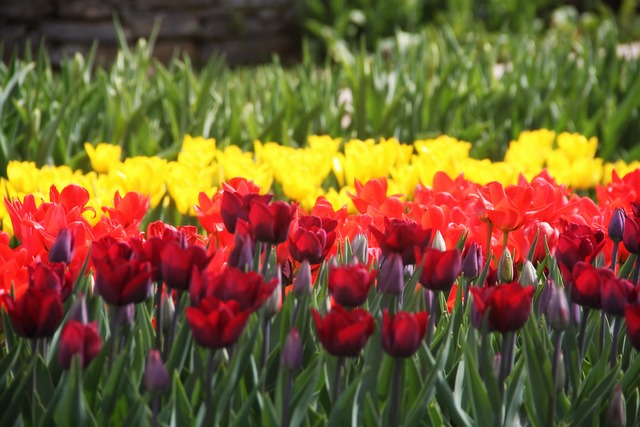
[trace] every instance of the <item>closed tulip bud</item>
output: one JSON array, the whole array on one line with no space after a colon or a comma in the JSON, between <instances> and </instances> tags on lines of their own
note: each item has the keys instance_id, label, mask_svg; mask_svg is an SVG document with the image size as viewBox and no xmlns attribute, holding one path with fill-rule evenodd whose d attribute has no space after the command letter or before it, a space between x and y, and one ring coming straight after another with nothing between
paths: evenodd
<instances>
[{"instance_id":1,"label":"closed tulip bud","mask_svg":"<svg viewBox=\"0 0 640 427\"><path fill-rule=\"evenodd\" d=\"M147 390L154 392L162 392L168 389L169 383L169 375L162 361L161 356L159 351L155 349L150 349L146 360L144 373L143 382Z\"/></svg>"},{"instance_id":2,"label":"closed tulip bud","mask_svg":"<svg viewBox=\"0 0 640 427\"><path fill-rule=\"evenodd\" d=\"M538 282L538 279L536 270L532 263L528 260L525 260L523 264L521 273L518 281L524 286L536 286Z\"/></svg>"},{"instance_id":3,"label":"closed tulip bud","mask_svg":"<svg viewBox=\"0 0 640 427\"><path fill-rule=\"evenodd\" d=\"M618 384L614 386L612 395L607 412L607 425L611 427L622 427L626 426L626 404L621 385Z\"/></svg>"},{"instance_id":4,"label":"closed tulip bud","mask_svg":"<svg viewBox=\"0 0 640 427\"><path fill-rule=\"evenodd\" d=\"M499 261L497 270L500 283L510 283L513 279L513 262L512 257L510 252L505 248Z\"/></svg>"},{"instance_id":5,"label":"closed tulip bud","mask_svg":"<svg viewBox=\"0 0 640 427\"><path fill-rule=\"evenodd\" d=\"M496 378L499 378L501 369L502 358L500 352L497 352L494 357L493 362L493 370Z\"/></svg>"},{"instance_id":6,"label":"closed tulip bud","mask_svg":"<svg viewBox=\"0 0 640 427\"><path fill-rule=\"evenodd\" d=\"M462 272L466 278L471 279L477 278L480 274L482 269L483 259L482 252L480 246L474 242L469 248L461 264Z\"/></svg>"},{"instance_id":7,"label":"closed tulip bud","mask_svg":"<svg viewBox=\"0 0 640 427\"><path fill-rule=\"evenodd\" d=\"M249 235L245 235L241 233L236 233L235 238L235 245L229 256L229 264L243 271L247 271L251 269L253 265L254 247L254 243L252 239Z\"/></svg>"},{"instance_id":8,"label":"closed tulip bud","mask_svg":"<svg viewBox=\"0 0 640 427\"><path fill-rule=\"evenodd\" d=\"M625 221L625 212L623 208L616 208L613 214L608 227L608 234L610 239L615 242L619 242L623 240L624 229Z\"/></svg>"},{"instance_id":9,"label":"closed tulip bud","mask_svg":"<svg viewBox=\"0 0 640 427\"><path fill-rule=\"evenodd\" d=\"M556 390L559 391L564 387L566 380L566 373L564 359L564 355L562 351L560 351L558 362L556 369L556 376L555 380Z\"/></svg>"},{"instance_id":10,"label":"closed tulip bud","mask_svg":"<svg viewBox=\"0 0 640 427\"><path fill-rule=\"evenodd\" d=\"M295 327L292 328L286 338L283 347L281 357L281 363L284 368L292 371L299 370L302 366L302 342L299 333Z\"/></svg>"},{"instance_id":11,"label":"closed tulip bud","mask_svg":"<svg viewBox=\"0 0 640 427\"><path fill-rule=\"evenodd\" d=\"M547 314L548 310L551 300L556 291L556 288L554 282L551 278L547 278L540 297L538 308L538 315Z\"/></svg>"},{"instance_id":12,"label":"closed tulip bud","mask_svg":"<svg viewBox=\"0 0 640 427\"><path fill-rule=\"evenodd\" d=\"M50 262L62 262L69 264L73 258L75 247L75 240L73 235L69 229L62 229L58 234L49 252L48 258Z\"/></svg>"},{"instance_id":13,"label":"closed tulip bud","mask_svg":"<svg viewBox=\"0 0 640 427\"><path fill-rule=\"evenodd\" d=\"M569 326L569 308L567 298L563 288L559 286L552 297L547 311L548 321L552 328L556 331L563 331Z\"/></svg>"},{"instance_id":14,"label":"closed tulip bud","mask_svg":"<svg viewBox=\"0 0 640 427\"><path fill-rule=\"evenodd\" d=\"M446 242L445 242L443 237L439 230L437 230L432 242L431 247L438 250L443 252L447 250L446 246Z\"/></svg>"},{"instance_id":15,"label":"closed tulip bud","mask_svg":"<svg viewBox=\"0 0 640 427\"><path fill-rule=\"evenodd\" d=\"M573 321L575 326L579 326L581 319L581 314L580 305L576 304L577 303L572 303L571 307L572 321Z\"/></svg>"},{"instance_id":16,"label":"closed tulip bud","mask_svg":"<svg viewBox=\"0 0 640 427\"><path fill-rule=\"evenodd\" d=\"M162 309L163 313L162 320L162 328L164 332L168 332L171 327L175 313L175 305L172 297L165 295L163 297L163 302Z\"/></svg>"},{"instance_id":17,"label":"closed tulip bud","mask_svg":"<svg viewBox=\"0 0 640 427\"><path fill-rule=\"evenodd\" d=\"M101 349L102 345L102 341L97 329L97 323L83 324L75 320L69 320L62 329L60 336L60 348L58 356L59 362L63 369L70 369L72 357L79 357L81 366L84 368L97 356Z\"/></svg>"},{"instance_id":18,"label":"closed tulip bud","mask_svg":"<svg viewBox=\"0 0 640 427\"><path fill-rule=\"evenodd\" d=\"M397 296L401 295L404 289L404 270L401 255L396 253L391 253L386 257L382 259L381 258L378 279L378 291L380 292Z\"/></svg>"},{"instance_id":19,"label":"closed tulip bud","mask_svg":"<svg viewBox=\"0 0 640 427\"><path fill-rule=\"evenodd\" d=\"M86 298L83 293L79 293L77 299L72 306L69 311L69 315L68 320L75 320L83 324L88 323L88 315L86 303Z\"/></svg>"},{"instance_id":20,"label":"closed tulip bud","mask_svg":"<svg viewBox=\"0 0 640 427\"><path fill-rule=\"evenodd\" d=\"M135 314L135 304L128 304L118 308L117 317L116 321L119 325L124 326L128 326L132 324L134 320Z\"/></svg>"},{"instance_id":21,"label":"closed tulip bud","mask_svg":"<svg viewBox=\"0 0 640 427\"><path fill-rule=\"evenodd\" d=\"M266 300L264 304L265 314L266 317L272 317L280 311L282 304L282 287L279 282L271 294Z\"/></svg>"},{"instance_id":22,"label":"closed tulip bud","mask_svg":"<svg viewBox=\"0 0 640 427\"><path fill-rule=\"evenodd\" d=\"M355 236L351 246L353 253L360 263L367 265L368 263L368 241L364 234L359 234Z\"/></svg>"},{"instance_id":23,"label":"closed tulip bud","mask_svg":"<svg viewBox=\"0 0 640 427\"><path fill-rule=\"evenodd\" d=\"M312 290L312 277L310 263L305 260L301 264L295 276L293 283L293 291L294 295L298 298L302 298L306 296L311 294Z\"/></svg>"}]
</instances>

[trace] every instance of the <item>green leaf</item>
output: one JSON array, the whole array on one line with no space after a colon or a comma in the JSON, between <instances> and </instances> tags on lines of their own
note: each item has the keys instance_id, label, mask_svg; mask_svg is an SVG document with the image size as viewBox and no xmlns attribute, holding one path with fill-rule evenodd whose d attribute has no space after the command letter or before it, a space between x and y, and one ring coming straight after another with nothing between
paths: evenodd
<instances>
[{"instance_id":1,"label":"green leaf","mask_svg":"<svg viewBox=\"0 0 640 427\"><path fill-rule=\"evenodd\" d=\"M66 376L66 385L60 391L62 394L57 404L54 414L54 419L57 425L83 425L89 418L85 404L83 393L82 370L79 357L74 356L71 365L70 369Z\"/></svg>"},{"instance_id":2,"label":"green leaf","mask_svg":"<svg viewBox=\"0 0 640 427\"><path fill-rule=\"evenodd\" d=\"M185 426L193 425L193 410L184 389L179 375L177 371L173 371L173 382L171 392L172 407L173 407L171 419L172 425Z\"/></svg>"},{"instance_id":3,"label":"green leaf","mask_svg":"<svg viewBox=\"0 0 640 427\"><path fill-rule=\"evenodd\" d=\"M0 425L5 426L14 425L20 413L20 409L23 401L26 396L27 385L31 383L32 379L31 373L34 367L35 359L33 359L22 372L11 384L8 389L3 392L0 396Z\"/></svg>"}]
</instances>

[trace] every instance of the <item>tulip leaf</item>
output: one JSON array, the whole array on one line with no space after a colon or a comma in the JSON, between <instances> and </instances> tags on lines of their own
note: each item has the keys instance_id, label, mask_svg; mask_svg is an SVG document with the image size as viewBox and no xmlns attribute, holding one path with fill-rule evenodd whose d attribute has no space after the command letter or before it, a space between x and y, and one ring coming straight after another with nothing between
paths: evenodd
<instances>
[{"instance_id":1,"label":"tulip leaf","mask_svg":"<svg viewBox=\"0 0 640 427\"><path fill-rule=\"evenodd\" d=\"M510 382L507 386L505 396L506 400L505 417L503 424L505 426L511 426L520 424L518 417L520 408L524 397L524 385L526 377L525 372L525 358L521 357L515 365L514 369L510 376Z\"/></svg>"},{"instance_id":2,"label":"tulip leaf","mask_svg":"<svg viewBox=\"0 0 640 427\"><path fill-rule=\"evenodd\" d=\"M13 325L5 309L0 310L2 317L2 323L3 329L2 329L4 341L5 346L7 353L16 352L16 355L20 353L16 350L19 350L18 342L22 342L18 340L18 338L13 329Z\"/></svg>"},{"instance_id":3,"label":"tulip leaf","mask_svg":"<svg viewBox=\"0 0 640 427\"><path fill-rule=\"evenodd\" d=\"M37 394L44 406L47 407L51 401L52 396L55 394L55 387L49 370L45 364L43 358L38 355L35 367L36 383L36 389L34 390Z\"/></svg>"},{"instance_id":4,"label":"tulip leaf","mask_svg":"<svg viewBox=\"0 0 640 427\"><path fill-rule=\"evenodd\" d=\"M75 355L72 359L71 366L67 376L66 386L61 390L62 394L59 399L54 413L54 420L57 425L65 425L69 426L78 424L83 425L89 417L85 403L83 394L82 371L79 358Z\"/></svg>"},{"instance_id":5,"label":"tulip leaf","mask_svg":"<svg viewBox=\"0 0 640 427\"><path fill-rule=\"evenodd\" d=\"M640 383L640 358L637 354L633 361L627 368L624 373L621 380L621 384L623 389L623 394L628 397L634 389L637 388Z\"/></svg>"},{"instance_id":6,"label":"tulip leaf","mask_svg":"<svg viewBox=\"0 0 640 427\"><path fill-rule=\"evenodd\" d=\"M290 426L295 427L299 426L305 418L313 397L319 379L324 365L324 358L321 356L315 360L315 364L310 366L298 376L294 382L294 389L292 401L290 406L294 408L291 414Z\"/></svg>"},{"instance_id":7,"label":"tulip leaf","mask_svg":"<svg viewBox=\"0 0 640 427\"><path fill-rule=\"evenodd\" d=\"M550 358L546 350L538 331L536 321L531 317L522 329L523 349L527 363L528 373L527 379L529 385L526 389L527 394L526 401L529 417L536 420L537 425L544 425L547 420L547 416L549 409L547 396L551 395L553 385L551 377L551 371ZM544 395L544 399L539 397Z\"/></svg>"},{"instance_id":8,"label":"tulip leaf","mask_svg":"<svg viewBox=\"0 0 640 427\"><path fill-rule=\"evenodd\" d=\"M357 397L359 389L361 385L361 377L365 374L362 372L350 380L350 385L344 390L343 390L338 399L333 406L329 415L328 426L340 426L345 425L346 420L350 420L350 425L360 425L361 423L358 419L359 406Z\"/></svg>"},{"instance_id":9,"label":"tulip leaf","mask_svg":"<svg viewBox=\"0 0 640 427\"><path fill-rule=\"evenodd\" d=\"M21 339L18 343L17 347L11 349L7 355L3 356L0 360L0 394L3 392L7 383L7 376L12 374L12 372L16 363L20 358L22 351L22 345L23 341ZM2 309L3 315L5 315L5 311Z\"/></svg>"},{"instance_id":10,"label":"tulip leaf","mask_svg":"<svg viewBox=\"0 0 640 427\"><path fill-rule=\"evenodd\" d=\"M364 397L365 401L364 410L364 425L368 426L381 425L382 420L381 419L371 393L367 392Z\"/></svg>"},{"instance_id":11,"label":"tulip leaf","mask_svg":"<svg viewBox=\"0 0 640 427\"><path fill-rule=\"evenodd\" d=\"M479 374L478 367L475 363L474 359L468 351L465 351L465 359L459 363L464 366L465 381L470 392L470 400L472 411L475 416L475 422L479 425L496 425L494 412L489 394Z\"/></svg>"},{"instance_id":12,"label":"tulip leaf","mask_svg":"<svg viewBox=\"0 0 640 427\"><path fill-rule=\"evenodd\" d=\"M173 408L171 418L173 425L184 426L192 425L193 421L193 411L188 399L177 371L173 371L173 378L171 392L171 399Z\"/></svg>"},{"instance_id":13,"label":"tulip leaf","mask_svg":"<svg viewBox=\"0 0 640 427\"><path fill-rule=\"evenodd\" d=\"M18 416L19 416L23 400L27 394L25 391L32 380L32 374L35 363L35 358L26 367L21 373L23 375L18 375L11 384L0 396L0 425L5 426L14 425Z\"/></svg>"},{"instance_id":14,"label":"tulip leaf","mask_svg":"<svg viewBox=\"0 0 640 427\"><path fill-rule=\"evenodd\" d=\"M264 409L260 412L261 418L261 425L267 427L276 427L284 424L279 421L279 415L277 414L276 407L267 393L262 397L264 401Z\"/></svg>"},{"instance_id":15,"label":"tulip leaf","mask_svg":"<svg viewBox=\"0 0 640 427\"><path fill-rule=\"evenodd\" d=\"M626 261L625 262L620 268L618 272L618 277L625 278L629 278L633 268L635 262L637 258L637 254L630 254Z\"/></svg>"},{"instance_id":16,"label":"tulip leaf","mask_svg":"<svg viewBox=\"0 0 640 427\"><path fill-rule=\"evenodd\" d=\"M170 351L166 366L168 372L172 372L176 369L179 373L182 369L188 354L191 348L192 336L189 324L185 321L181 321L176 337L172 342L172 347Z\"/></svg>"},{"instance_id":17,"label":"tulip leaf","mask_svg":"<svg viewBox=\"0 0 640 427\"><path fill-rule=\"evenodd\" d=\"M108 376L103 388L101 405L102 421L102 425L108 425L111 417L115 410L118 398L122 395L121 391L127 376L124 372L126 366L130 360L130 356L127 351L122 351L116 358L114 363L109 371ZM131 348L131 342L129 341L125 347L126 348Z\"/></svg>"}]
</instances>

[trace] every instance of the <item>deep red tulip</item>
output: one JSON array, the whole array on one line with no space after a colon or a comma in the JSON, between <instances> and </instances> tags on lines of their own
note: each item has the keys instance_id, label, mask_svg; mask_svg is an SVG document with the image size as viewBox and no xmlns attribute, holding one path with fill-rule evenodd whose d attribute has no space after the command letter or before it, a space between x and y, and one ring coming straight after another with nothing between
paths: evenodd
<instances>
[{"instance_id":1,"label":"deep red tulip","mask_svg":"<svg viewBox=\"0 0 640 427\"><path fill-rule=\"evenodd\" d=\"M60 337L60 348L58 358L60 364L63 369L69 369L73 356L78 356L84 369L98 354L102 347L102 341L97 329L97 322L85 324L75 320L69 320L63 327Z\"/></svg>"},{"instance_id":2,"label":"deep red tulip","mask_svg":"<svg viewBox=\"0 0 640 427\"><path fill-rule=\"evenodd\" d=\"M474 242L465 248L465 252L463 254L463 259L461 265L461 269L466 278L471 279L477 278L480 274L483 268L483 263L484 263L481 246Z\"/></svg>"},{"instance_id":3,"label":"deep red tulip","mask_svg":"<svg viewBox=\"0 0 640 427\"><path fill-rule=\"evenodd\" d=\"M610 220L607 231L610 239L615 242L619 242L623 240L624 228L626 217L624 209L618 206L614 211Z\"/></svg>"},{"instance_id":4,"label":"deep red tulip","mask_svg":"<svg viewBox=\"0 0 640 427\"><path fill-rule=\"evenodd\" d=\"M243 329L251 312L246 310L242 310L239 303L235 300L225 301L221 301L214 297L208 297L201 300L199 304L195 307L188 307L186 311L186 317L192 331L195 341L200 345L212 349L217 349L227 347L235 343Z\"/></svg>"},{"instance_id":5,"label":"deep red tulip","mask_svg":"<svg viewBox=\"0 0 640 427\"><path fill-rule=\"evenodd\" d=\"M521 328L525 324L529 317L533 295L535 288L531 286L523 287L519 282L511 282L513 283L482 288L472 287L473 301L478 313L483 317L488 309L488 322L489 330L496 330L502 333L516 330Z\"/></svg>"},{"instance_id":6,"label":"deep red tulip","mask_svg":"<svg viewBox=\"0 0 640 427\"><path fill-rule=\"evenodd\" d=\"M427 326L428 317L428 313L424 312L412 313L401 311L391 317L386 309L383 312L382 335L382 345L384 350L390 355L394 357L410 357L417 351L425 335Z\"/></svg>"},{"instance_id":7,"label":"deep red tulip","mask_svg":"<svg viewBox=\"0 0 640 427\"><path fill-rule=\"evenodd\" d=\"M249 213L251 205L254 201L256 202L269 203L273 195L269 194L265 195L261 195L257 193L248 193L243 195L230 189L225 189L222 194L220 215L221 215L224 225L230 233L235 233L237 221L240 219L247 221L249 220Z\"/></svg>"},{"instance_id":8,"label":"deep red tulip","mask_svg":"<svg viewBox=\"0 0 640 427\"><path fill-rule=\"evenodd\" d=\"M605 278L602 282L601 293L601 299L602 309L608 314L616 316L623 316L625 307L636 300L637 292L631 281L617 277L611 272L610 276ZM601 270L611 271L612 270L602 268Z\"/></svg>"},{"instance_id":9,"label":"deep red tulip","mask_svg":"<svg viewBox=\"0 0 640 427\"><path fill-rule=\"evenodd\" d=\"M373 317L366 310L358 309L347 311L339 305L334 305L331 310L323 319L317 310L311 309L319 339L326 350L332 355L337 356L357 357L366 344L368 339L374 331L375 325Z\"/></svg>"},{"instance_id":10,"label":"deep red tulip","mask_svg":"<svg viewBox=\"0 0 640 427\"><path fill-rule=\"evenodd\" d=\"M626 325L627 335L632 343L636 350L640 351L640 306L636 305L627 305L624 310Z\"/></svg>"},{"instance_id":11,"label":"deep red tulip","mask_svg":"<svg viewBox=\"0 0 640 427\"><path fill-rule=\"evenodd\" d=\"M385 231L383 232L372 226L368 227L375 238L384 256L388 256L391 253L397 253L401 255L404 265L416 264L416 259L415 254L417 250L421 252L429 246L431 241L431 229L423 229L420 224L414 221L391 219L385 218Z\"/></svg>"},{"instance_id":12,"label":"deep red tulip","mask_svg":"<svg viewBox=\"0 0 640 427\"><path fill-rule=\"evenodd\" d=\"M336 238L335 228L337 227L337 221L329 218L323 218L315 216L301 216L294 225L288 239L290 255L296 261L302 263L305 259L312 265L322 263L331 249Z\"/></svg>"},{"instance_id":13,"label":"deep red tulip","mask_svg":"<svg viewBox=\"0 0 640 427\"><path fill-rule=\"evenodd\" d=\"M635 254L640 254L640 218L627 215L624 222L623 237L623 243L625 247L630 253Z\"/></svg>"},{"instance_id":14,"label":"deep red tulip","mask_svg":"<svg viewBox=\"0 0 640 427\"><path fill-rule=\"evenodd\" d=\"M52 289L61 294L63 302L71 295L74 279L64 263L58 262L46 264L39 261L33 268L29 267L29 286L33 288L42 289Z\"/></svg>"},{"instance_id":15,"label":"deep red tulip","mask_svg":"<svg viewBox=\"0 0 640 427\"><path fill-rule=\"evenodd\" d=\"M461 272L461 258L460 253L457 248L442 252L438 249L428 248L423 251L420 262L422 267L420 282L424 287L433 291L442 291L446 292L450 291L455 281Z\"/></svg>"},{"instance_id":16,"label":"deep red tulip","mask_svg":"<svg viewBox=\"0 0 640 427\"><path fill-rule=\"evenodd\" d=\"M188 290L192 271L194 267L202 271L212 259L207 254L206 250L203 246L197 245L191 245L183 249L178 242L173 241L167 243L161 253L161 264L162 278L167 286L173 289L182 290Z\"/></svg>"},{"instance_id":17,"label":"deep red tulip","mask_svg":"<svg viewBox=\"0 0 640 427\"><path fill-rule=\"evenodd\" d=\"M579 261L574 267L572 272L570 281L572 302L582 306L598 309L601 307L601 297L602 275L607 273L600 271L591 264L587 262Z\"/></svg>"},{"instance_id":18,"label":"deep red tulip","mask_svg":"<svg viewBox=\"0 0 640 427\"><path fill-rule=\"evenodd\" d=\"M296 212L295 206L285 202L279 201L268 204L260 200L255 200L251 205L249 212L249 222L251 230L256 240L273 244L279 244L285 242L287 238L290 225Z\"/></svg>"},{"instance_id":19,"label":"deep red tulip","mask_svg":"<svg viewBox=\"0 0 640 427\"><path fill-rule=\"evenodd\" d=\"M251 271L245 272L233 267L229 267L221 272L215 272L206 270L201 273L194 272L190 287L191 301L193 305L198 305L200 300L206 297L212 296L222 301L235 301L241 310L254 311L261 307L265 300L271 296L276 286L278 286L278 279L276 278L267 283L264 282L264 278L259 274Z\"/></svg>"},{"instance_id":20,"label":"deep red tulip","mask_svg":"<svg viewBox=\"0 0 640 427\"><path fill-rule=\"evenodd\" d=\"M16 302L9 294L2 295L6 310L14 330L19 335L26 338L38 338L49 337L53 335L62 319L63 315L63 309L61 296L59 292L53 289L41 289L29 287Z\"/></svg>"},{"instance_id":21,"label":"deep red tulip","mask_svg":"<svg viewBox=\"0 0 640 427\"><path fill-rule=\"evenodd\" d=\"M369 290L375 281L376 273L375 271L370 272L364 265L360 264L350 265L329 268L328 285L329 291L337 303L346 307L356 307L361 305L366 301Z\"/></svg>"},{"instance_id":22,"label":"deep red tulip","mask_svg":"<svg viewBox=\"0 0 640 427\"><path fill-rule=\"evenodd\" d=\"M593 230L589 227L585 225L569 224L564 232L559 235L555 253L555 256L559 266L563 270L567 270L571 272L576 263L580 261L584 261L590 263L598 254L606 242L605 237L604 230L600 229Z\"/></svg>"},{"instance_id":23,"label":"deep red tulip","mask_svg":"<svg viewBox=\"0 0 640 427\"><path fill-rule=\"evenodd\" d=\"M147 261L143 261L136 256L131 245L107 237L94 242L91 256L95 271L95 288L97 292L104 299L107 304L119 306L141 303L151 294L153 270L151 263Z\"/></svg>"}]
</instances>

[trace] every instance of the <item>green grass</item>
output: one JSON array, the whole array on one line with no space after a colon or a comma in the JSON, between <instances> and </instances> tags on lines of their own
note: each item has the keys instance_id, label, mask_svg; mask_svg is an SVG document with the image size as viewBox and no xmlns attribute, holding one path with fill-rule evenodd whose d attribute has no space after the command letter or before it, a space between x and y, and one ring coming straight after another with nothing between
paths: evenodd
<instances>
[{"instance_id":1,"label":"green grass","mask_svg":"<svg viewBox=\"0 0 640 427\"><path fill-rule=\"evenodd\" d=\"M113 65L95 64L94 55L70 57L55 70L44 51L0 65L0 167L4 174L7 162L14 159L86 167L88 163L82 143L106 141L121 145L127 155L150 155L174 158L185 133L217 138L219 146L234 144L251 149L254 138L295 146L304 145L308 134L327 134L343 138L396 137L406 142L443 133L475 143L472 154L480 157L501 158L510 139L526 129L546 128L578 132L600 138L599 155L609 160L621 157L627 160L640 159L640 61L623 61L614 53L619 38L616 26L606 21L591 35L564 28L547 31L543 36L455 35L451 27L427 30L417 36L403 33L382 42L376 52L352 51L344 46L322 65L305 56L299 64L285 68L278 61L255 68L229 69L221 58L213 58L199 70L187 57L177 58L165 66L152 58L153 40L122 48ZM340 126L346 107L337 105L339 92L347 87L352 92L351 123L346 130ZM491 72L497 63L508 64L509 71L499 80Z\"/></svg>"}]
</instances>

